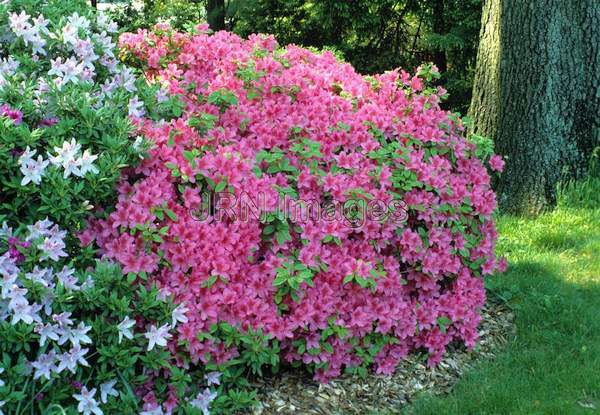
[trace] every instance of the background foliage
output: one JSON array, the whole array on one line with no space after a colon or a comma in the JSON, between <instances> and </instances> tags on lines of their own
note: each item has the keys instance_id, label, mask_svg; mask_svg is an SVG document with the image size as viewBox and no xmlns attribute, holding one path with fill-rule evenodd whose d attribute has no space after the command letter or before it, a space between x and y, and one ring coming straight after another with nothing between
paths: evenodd
<instances>
[{"instance_id":1,"label":"background foliage","mask_svg":"<svg viewBox=\"0 0 600 415\"><path fill-rule=\"evenodd\" d=\"M272 33L282 45L290 43L335 51L363 74L380 73L398 67L411 71L424 62L433 61L443 74L440 82L451 94L445 106L465 114L470 100L480 23L482 0L383 0L375 2L367 0L344 1L328 0L317 1L305 0L231 0L223 2L223 27L244 37L252 33ZM175 0L145 0L140 8L129 4L116 9L115 17L124 31L129 31L139 27L148 27L160 20L168 20L175 28L187 28L193 23L207 17L207 6L214 7L212 2L200 0L187 1Z\"/></svg>"}]
</instances>

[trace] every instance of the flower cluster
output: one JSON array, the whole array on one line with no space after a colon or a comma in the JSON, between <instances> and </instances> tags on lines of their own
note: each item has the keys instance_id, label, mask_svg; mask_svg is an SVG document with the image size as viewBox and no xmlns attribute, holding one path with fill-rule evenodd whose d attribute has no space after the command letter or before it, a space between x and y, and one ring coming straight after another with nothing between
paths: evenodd
<instances>
[{"instance_id":1,"label":"flower cluster","mask_svg":"<svg viewBox=\"0 0 600 415\"><path fill-rule=\"evenodd\" d=\"M0 86L4 85L7 81L7 78L14 76L19 65L19 61L16 60L11 56L0 59ZM8 109L5 105L2 108L2 115L6 115L5 110Z\"/></svg>"},{"instance_id":2,"label":"flower cluster","mask_svg":"<svg viewBox=\"0 0 600 415\"><path fill-rule=\"evenodd\" d=\"M36 151L31 151L28 146L24 153L20 156L18 161L20 166L20 170L23 175L23 179L21 181L21 186L27 185L30 181L39 186L41 182L44 171L50 162L43 159L42 155L38 155L37 159L34 158Z\"/></svg>"},{"instance_id":3,"label":"flower cluster","mask_svg":"<svg viewBox=\"0 0 600 415\"><path fill-rule=\"evenodd\" d=\"M261 375L266 365L274 369L282 363L305 366L322 382L346 372L364 374L371 365L379 373L391 373L407 353L424 351L434 365L453 341L472 347L477 340L478 310L485 301L483 278L506 266L494 253L496 233L492 216L496 206L488 171L502 171L504 162L482 136L465 138L462 120L439 107L445 91L428 85L438 75L434 66L423 65L414 76L400 70L365 78L327 52L320 54L295 46L281 48L271 36L251 36L247 41L224 31L210 36L205 24L184 35L166 25L123 35L116 50L116 24L79 2L0 0L0 186L3 190L0 217L0 411L45 413L55 409L66 413L201 414L239 411L253 403L246 374ZM345 207L333 216L310 214L314 207L329 213L331 205Z\"/></svg>"},{"instance_id":4,"label":"flower cluster","mask_svg":"<svg viewBox=\"0 0 600 415\"><path fill-rule=\"evenodd\" d=\"M9 246L19 245L19 250L10 249L0 256L1 293L0 298L0 320L18 329L25 327L33 327L33 337L37 339L37 353L33 359L27 361L21 369L24 373L33 372L33 381L40 380L50 381L54 377L64 376L67 372L75 375L79 366L90 367L86 357L92 340L88 333L93 328L82 321L74 321L72 312L60 310L66 305L56 301L62 295L69 295L77 291L86 291L94 287L93 280L89 275L80 283L81 276L76 276L74 269L66 265L59 269L55 264L68 256L64 250L64 239L66 232L59 229L57 225L46 219L28 226L26 237L21 240L6 223L3 224L0 242L7 241Z\"/></svg>"},{"instance_id":5,"label":"flower cluster","mask_svg":"<svg viewBox=\"0 0 600 415\"><path fill-rule=\"evenodd\" d=\"M118 30L115 23L102 14L98 15L95 22L99 32L90 32L92 23L86 16L81 16L76 12L69 16L65 24L57 30L51 31L48 27L50 21L41 14L34 18L21 9L20 13L12 12L8 15L9 26L17 41L23 42L24 46L32 52L36 62L43 56L51 62L51 68L48 72L54 84L60 87L70 82L76 83L93 80L96 70L95 64L98 63L111 72L117 72L117 62L113 52L115 45L110 35ZM56 52L50 48L70 52L74 55L67 58L60 56L53 59L50 56ZM101 49L101 55L96 54L95 49ZM85 32L85 36L80 35Z\"/></svg>"},{"instance_id":6,"label":"flower cluster","mask_svg":"<svg viewBox=\"0 0 600 415\"><path fill-rule=\"evenodd\" d=\"M56 166L61 166L64 170L64 178L67 178L71 174L82 178L87 173L97 174L99 171L93 163L98 157L97 155L92 155L89 150L85 150L82 155L78 156L81 146L73 139L69 142L65 141L61 147L55 147L54 149L57 155L49 157L52 164Z\"/></svg>"},{"instance_id":7,"label":"flower cluster","mask_svg":"<svg viewBox=\"0 0 600 415\"><path fill-rule=\"evenodd\" d=\"M450 342L457 340L472 348L477 339L478 310L486 300L482 277L504 267L494 254L496 235L492 215L497 204L479 147L462 136L462 120L439 108L444 89L427 87L427 81L438 74L433 66L423 66L414 77L400 70L365 78L329 53L317 54L297 46L279 47L271 36L252 36L246 41L223 31L209 36L204 25L190 35L173 32L163 23L153 30L121 35L126 60L146 69L146 76L186 103L183 115L170 121L136 120L139 130L153 146L139 167L123 177L115 211L105 220L91 220L79 239L86 245L94 241L105 257L117 261L143 284L155 283L189 308L186 320L168 345L175 356L187 350L193 360L226 368L241 363L260 374L262 365L277 365L280 360L305 363L320 381L327 381L344 370L361 373L372 363L379 373L390 373L409 351L427 350L430 364L438 362ZM353 227L343 220L327 221L289 215L277 209L281 196L303 203L310 200L323 207L333 200L341 202L401 201L406 207L406 220L368 219ZM202 194L214 195L220 203L228 203L228 196L264 199L260 213L243 222L227 212L199 220L189 213L203 205ZM491 167L500 168L497 157Z\"/></svg>"},{"instance_id":8,"label":"flower cluster","mask_svg":"<svg viewBox=\"0 0 600 415\"><path fill-rule=\"evenodd\" d=\"M94 202L108 206L114 198L114 184L119 176L119 170L136 163L145 149L132 146L132 126L127 114L131 102L136 103L138 114L144 114L144 102L139 96L147 97L146 82L138 81L131 70L118 62L115 39L117 28L104 14L66 8L64 2L23 2L14 0L0 3L0 134L4 138L0 152L0 185L11 203L11 211L18 212L24 223L35 222L37 212L50 217L63 227L80 226ZM17 221L9 218L10 225L17 225ZM7 213L5 205L0 215Z\"/></svg>"},{"instance_id":9,"label":"flower cluster","mask_svg":"<svg viewBox=\"0 0 600 415\"><path fill-rule=\"evenodd\" d=\"M72 174L79 177L83 177L89 172L93 174L99 173L98 168L92 163L99 157L96 155L92 155L89 150L85 150L81 156L76 157L82 146L73 139L69 142L65 141L61 147L55 147L54 149L57 154L54 156L50 155L49 160L44 160L42 155L38 155L37 159L33 159L37 150L31 150L28 146L18 160L23 177L21 184L23 186L31 182L37 185L41 183L42 176L46 167L50 162L55 166L64 168L63 178L67 178Z\"/></svg>"},{"instance_id":10,"label":"flower cluster","mask_svg":"<svg viewBox=\"0 0 600 415\"><path fill-rule=\"evenodd\" d=\"M2 338L3 350L21 350L18 365L12 366L5 359L0 365L0 372L10 372L9 383L3 381L0 385L0 398L7 407L18 404L18 396L10 394L10 387L19 388L24 379L40 385L42 391L51 385L64 396L69 396L72 402L62 402L77 408L80 413L99 415L123 409L123 399L128 399L122 388L135 388L136 397L146 408L141 412L170 413L177 407L198 408L208 414L210 402L217 396L213 385L219 386L219 372L196 375L207 387L203 389L169 381L170 392L164 406L157 402L155 381L162 370L169 374L169 359L161 361L147 381L136 383L134 377L152 368L147 363L140 367L134 364L140 359L164 359L165 352L156 350L164 348L175 333L177 325L188 322L186 305L173 305L169 296L155 289L140 297L135 295L127 282L115 283L123 278L120 272L105 272L115 267L103 265L87 271L77 270L64 250L66 232L47 219L26 226L25 234L14 231L5 222L0 229L0 293L0 333L6 337L12 332L21 335ZM42 408L46 401L57 403L54 397L38 393L36 399ZM111 292L107 299L101 296L110 286ZM144 309L144 315L136 314L136 308ZM97 365L103 365L104 369L95 374Z\"/></svg>"}]
</instances>

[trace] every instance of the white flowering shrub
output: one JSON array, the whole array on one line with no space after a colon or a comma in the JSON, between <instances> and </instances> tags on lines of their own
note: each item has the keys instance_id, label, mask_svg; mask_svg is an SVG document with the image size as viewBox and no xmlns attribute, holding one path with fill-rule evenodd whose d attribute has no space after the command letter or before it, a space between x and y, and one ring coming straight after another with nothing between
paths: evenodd
<instances>
[{"instance_id":1,"label":"white flowering shrub","mask_svg":"<svg viewBox=\"0 0 600 415\"><path fill-rule=\"evenodd\" d=\"M133 145L131 115L140 116L146 114L142 97L151 94L143 80L137 80L132 70L119 63L115 45L117 26L106 17L87 10L82 2L5 1L0 6L0 185L3 190L0 199L0 217L15 226L17 219L28 223L43 215L68 228L79 227L94 205L109 205L115 198L114 186L122 169L136 164L144 147Z\"/></svg>"},{"instance_id":2,"label":"white flowering shrub","mask_svg":"<svg viewBox=\"0 0 600 415\"><path fill-rule=\"evenodd\" d=\"M81 248L76 235L89 217L107 217L118 197L115 187L122 170L133 166L144 156L145 143L133 134L133 124L141 117L157 119L180 115L180 104L174 96L170 98L118 61L115 24L80 1L0 0L0 370L0 414L157 414L168 413L207 414L210 407L218 407L217 394L221 389L219 372L213 367L196 367L184 357L179 357L173 340L178 329L188 318L185 304L174 305L171 294L141 280L139 275L124 275L119 266L97 259L93 248Z\"/></svg>"},{"instance_id":3,"label":"white flowering shrub","mask_svg":"<svg viewBox=\"0 0 600 415\"><path fill-rule=\"evenodd\" d=\"M13 230L5 223L0 230L0 413L46 413L54 406L69 413L97 414L155 414L170 413L176 409L189 413L208 413L209 405L216 396L215 388L220 382L218 372L183 371L167 349L167 341L172 338L178 324L187 322L187 308L183 305L175 306L169 294L156 289L132 286L130 279L123 278L120 267L99 261L87 269L75 269L74 261L65 250L65 232L47 218L28 226Z\"/></svg>"}]
</instances>

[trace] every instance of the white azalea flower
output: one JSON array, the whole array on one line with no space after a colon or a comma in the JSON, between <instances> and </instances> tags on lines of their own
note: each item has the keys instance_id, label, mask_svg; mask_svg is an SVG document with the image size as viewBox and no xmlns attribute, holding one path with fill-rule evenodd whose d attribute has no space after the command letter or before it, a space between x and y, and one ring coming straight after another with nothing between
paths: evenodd
<instances>
[{"instance_id":1,"label":"white azalea flower","mask_svg":"<svg viewBox=\"0 0 600 415\"><path fill-rule=\"evenodd\" d=\"M131 330L131 329L135 324L135 320L130 319L127 315L117 326L118 330L118 343L120 344L123 338L124 337L128 339L133 339L133 334Z\"/></svg>"},{"instance_id":2,"label":"white azalea flower","mask_svg":"<svg viewBox=\"0 0 600 415\"><path fill-rule=\"evenodd\" d=\"M27 146L23 153L19 156L18 160L19 164L22 164L28 160L32 160L36 153L36 149L31 150L29 146Z\"/></svg>"},{"instance_id":3,"label":"white azalea flower","mask_svg":"<svg viewBox=\"0 0 600 415\"><path fill-rule=\"evenodd\" d=\"M138 89L135 85L136 78L131 69L129 68L124 68L114 76L114 82L118 85L122 87L129 92L133 93Z\"/></svg>"},{"instance_id":4,"label":"white azalea flower","mask_svg":"<svg viewBox=\"0 0 600 415\"><path fill-rule=\"evenodd\" d=\"M11 300L9 307L13 313L11 323L11 325L16 325L19 321L23 321L26 324L31 324L35 321L37 322L41 322L41 318L38 313L42 308L39 304L34 304L30 305L25 298L24 301L18 300ZM13 301L16 302L12 305Z\"/></svg>"},{"instance_id":5,"label":"white azalea flower","mask_svg":"<svg viewBox=\"0 0 600 415\"><path fill-rule=\"evenodd\" d=\"M50 70L46 73L50 76L55 76L61 79L64 75L62 68L63 63L62 62L62 57L58 57L50 60L51 66Z\"/></svg>"},{"instance_id":6,"label":"white azalea flower","mask_svg":"<svg viewBox=\"0 0 600 415\"><path fill-rule=\"evenodd\" d=\"M186 314L189 310L185 305L186 304L180 304L173 310L172 315L172 327L175 328L177 323L179 322L183 323L187 323L188 321Z\"/></svg>"},{"instance_id":7,"label":"white azalea flower","mask_svg":"<svg viewBox=\"0 0 600 415\"><path fill-rule=\"evenodd\" d=\"M31 19L33 20L33 24L38 32L43 33L48 33L48 29L47 28L50 21L40 14L38 17Z\"/></svg>"},{"instance_id":8,"label":"white azalea flower","mask_svg":"<svg viewBox=\"0 0 600 415\"><path fill-rule=\"evenodd\" d=\"M27 34L32 28L31 24L29 20L31 16L26 13L26 12L22 10L20 14L12 13L9 14L9 25L12 31L18 36L23 36Z\"/></svg>"},{"instance_id":9,"label":"white azalea flower","mask_svg":"<svg viewBox=\"0 0 600 415\"><path fill-rule=\"evenodd\" d=\"M73 45L79 40L78 31L78 30L74 25L70 24L67 24L62 28L61 33L62 39L65 44L69 44Z\"/></svg>"},{"instance_id":10,"label":"white azalea flower","mask_svg":"<svg viewBox=\"0 0 600 415\"><path fill-rule=\"evenodd\" d=\"M210 413L209 408L210 404L217 396L217 392L212 392L207 387L203 392L199 393L195 399L189 402L191 406L201 410L203 413L203 415L209 415Z\"/></svg>"},{"instance_id":11,"label":"white azalea flower","mask_svg":"<svg viewBox=\"0 0 600 415\"><path fill-rule=\"evenodd\" d=\"M44 347L48 338L55 341L59 341L59 334L63 333L59 326L48 323L44 324L38 323L34 330L40 337L40 346Z\"/></svg>"},{"instance_id":12,"label":"white azalea flower","mask_svg":"<svg viewBox=\"0 0 600 415\"><path fill-rule=\"evenodd\" d=\"M117 381L116 380L112 380L101 384L100 387L100 394L101 398L100 399L102 403L107 403L108 400L108 396L112 396L117 397L119 394L115 388L114 390L114 385L115 385Z\"/></svg>"},{"instance_id":13,"label":"white azalea flower","mask_svg":"<svg viewBox=\"0 0 600 415\"><path fill-rule=\"evenodd\" d=\"M62 313L53 315L52 317L55 322L58 323L59 327L63 329L70 327L73 323L73 322L70 318L72 314L71 312L64 312Z\"/></svg>"},{"instance_id":14,"label":"white azalea flower","mask_svg":"<svg viewBox=\"0 0 600 415\"><path fill-rule=\"evenodd\" d=\"M91 330L91 326L87 326L82 322L80 322L77 327L63 331L61 338L58 340L58 344L60 345L64 344L68 339L73 346L78 346L81 344L91 344L92 340L86 333Z\"/></svg>"},{"instance_id":15,"label":"white azalea flower","mask_svg":"<svg viewBox=\"0 0 600 415\"><path fill-rule=\"evenodd\" d=\"M77 161L79 171L77 175L83 177L86 173L90 172L93 174L98 174L99 170L93 163L98 157L98 155L92 155L87 148L83 153L81 157Z\"/></svg>"},{"instance_id":16,"label":"white azalea flower","mask_svg":"<svg viewBox=\"0 0 600 415\"><path fill-rule=\"evenodd\" d=\"M74 12L68 19L69 24L78 29L88 30L90 26L90 22L87 18L83 16L79 16L78 12Z\"/></svg>"},{"instance_id":17,"label":"white azalea flower","mask_svg":"<svg viewBox=\"0 0 600 415\"><path fill-rule=\"evenodd\" d=\"M63 84L67 84L68 82L77 83L82 75L84 71L85 67L85 63L81 62L77 62L77 60L73 57L68 58L64 63L61 68L64 75L62 80Z\"/></svg>"},{"instance_id":18,"label":"white azalea flower","mask_svg":"<svg viewBox=\"0 0 600 415\"><path fill-rule=\"evenodd\" d=\"M56 277L61 284L62 284L65 289L69 290L76 291L80 290L80 288L77 284L78 280L74 275L75 271L74 269L66 266L64 266L60 272L56 273Z\"/></svg>"},{"instance_id":19,"label":"white azalea flower","mask_svg":"<svg viewBox=\"0 0 600 415\"><path fill-rule=\"evenodd\" d=\"M81 173L79 169L79 164L77 160L73 159L67 162L67 163L63 165L64 169L64 172L63 177L66 178L70 176L72 174L79 177L82 177Z\"/></svg>"},{"instance_id":20,"label":"white azalea flower","mask_svg":"<svg viewBox=\"0 0 600 415\"><path fill-rule=\"evenodd\" d=\"M96 42L100 44L100 46L104 52L103 56L105 59L110 58L114 58L114 54L113 51L116 45L113 42L111 37L107 35L108 34L104 31L99 34L94 34L93 37Z\"/></svg>"},{"instance_id":21,"label":"white azalea flower","mask_svg":"<svg viewBox=\"0 0 600 415\"><path fill-rule=\"evenodd\" d=\"M95 414L96 415L103 415L103 412L100 408L98 402L94 398L95 392L96 394L96 389L94 388L88 391L87 387L83 386L80 393L71 395L79 402L77 408L79 412L85 415Z\"/></svg>"},{"instance_id":22,"label":"white azalea flower","mask_svg":"<svg viewBox=\"0 0 600 415\"><path fill-rule=\"evenodd\" d=\"M13 308L19 303L23 303L28 304L28 301L25 296L28 291L26 288L22 288L17 285L18 282L8 287L2 287L8 289L8 294L3 294L3 298L7 298L10 300L9 304L9 308Z\"/></svg>"},{"instance_id":23,"label":"white azalea flower","mask_svg":"<svg viewBox=\"0 0 600 415\"><path fill-rule=\"evenodd\" d=\"M44 236L49 236L50 228L55 224L49 220L47 216L44 220L39 220L32 225L27 226L29 233L25 241L30 241L38 238Z\"/></svg>"},{"instance_id":24,"label":"white azalea flower","mask_svg":"<svg viewBox=\"0 0 600 415\"><path fill-rule=\"evenodd\" d=\"M209 386L214 385L220 385L220 379L221 373L219 372L214 371L209 373L204 376L204 378L207 382L208 387Z\"/></svg>"},{"instance_id":25,"label":"white azalea flower","mask_svg":"<svg viewBox=\"0 0 600 415\"><path fill-rule=\"evenodd\" d=\"M80 345L75 345L68 353L61 354L58 358L59 363L56 372L61 373L65 369L69 370L71 373L76 374L77 364L84 366L89 366L89 364L84 357L89 349L81 349Z\"/></svg>"},{"instance_id":26,"label":"white azalea flower","mask_svg":"<svg viewBox=\"0 0 600 415\"><path fill-rule=\"evenodd\" d=\"M58 154L55 156L49 155L50 160L53 165L58 166L63 166L75 158L77 153L81 150L81 146L73 137L70 141L64 141L61 147L54 147L54 151Z\"/></svg>"},{"instance_id":27,"label":"white azalea flower","mask_svg":"<svg viewBox=\"0 0 600 415\"><path fill-rule=\"evenodd\" d=\"M56 262L62 257L66 257L69 255L63 250L66 246L64 242L61 238L55 237L46 237L42 243L38 245L38 249L42 250L42 254L40 257L40 261L44 260L49 259Z\"/></svg>"},{"instance_id":28,"label":"white azalea flower","mask_svg":"<svg viewBox=\"0 0 600 415\"><path fill-rule=\"evenodd\" d=\"M136 117L139 118L144 116L145 114L144 105L143 101L140 101L137 95L135 95L129 100L128 107L128 115L132 117Z\"/></svg>"},{"instance_id":29,"label":"white azalea flower","mask_svg":"<svg viewBox=\"0 0 600 415\"><path fill-rule=\"evenodd\" d=\"M92 63L100 57L94 52L94 45L89 38L84 40L78 40L74 47L74 51L80 60L89 68L94 69L94 64Z\"/></svg>"},{"instance_id":30,"label":"white azalea flower","mask_svg":"<svg viewBox=\"0 0 600 415\"><path fill-rule=\"evenodd\" d=\"M32 159L27 159L22 163L20 165L20 170L23 175L23 178L20 185L24 186L31 182L37 185L41 184L42 177L47 166L48 166L49 162L48 160L44 160L40 154L36 160Z\"/></svg>"},{"instance_id":31,"label":"white azalea flower","mask_svg":"<svg viewBox=\"0 0 600 415\"><path fill-rule=\"evenodd\" d=\"M13 293L14 288L17 287L16 282L18 274L16 273L3 273L2 279L0 283L2 286L1 297L2 299L13 298L14 294Z\"/></svg>"},{"instance_id":32,"label":"white azalea flower","mask_svg":"<svg viewBox=\"0 0 600 415\"><path fill-rule=\"evenodd\" d=\"M102 12L98 12L96 16L96 22L98 26L99 27L104 29L107 26L110 21L109 17L104 13Z\"/></svg>"},{"instance_id":33,"label":"white azalea flower","mask_svg":"<svg viewBox=\"0 0 600 415\"><path fill-rule=\"evenodd\" d=\"M16 265L16 259L10 256L9 251L0 256L0 275L7 278L11 278L15 279L19 271ZM6 281L2 283L3 288L6 284ZM4 296L3 294L3 298L7 298Z\"/></svg>"},{"instance_id":34,"label":"white azalea flower","mask_svg":"<svg viewBox=\"0 0 600 415\"><path fill-rule=\"evenodd\" d=\"M158 328L157 329L155 325L151 325L150 330L143 335L148 339L149 343L148 347L148 351L152 350L156 345L163 347L167 346L167 341L172 337L169 333L169 326L170 325L166 324Z\"/></svg>"},{"instance_id":35,"label":"white azalea flower","mask_svg":"<svg viewBox=\"0 0 600 415\"><path fill-rule=\"evenodd\" d=\"M57 369L55 364L56 356L54 351L50 351L49 353L40 355L37 360L31 363L31 365L35 370L34 376L34 380L43 377L50 381L51 377L51 373Z\"/></svg>"},{"instance_id":36,"label":"white azalea flower","mask_svg":"<svg viewBox=\"0 0 600 415\"><path fill-rule=\"evenodd\" d=\"M40 268L36 265L31 272L27 272L24 276L25 278L43 285L47 288L53 285L51 281L52 281L52 268Z\"/></svg>"}]
</instances>

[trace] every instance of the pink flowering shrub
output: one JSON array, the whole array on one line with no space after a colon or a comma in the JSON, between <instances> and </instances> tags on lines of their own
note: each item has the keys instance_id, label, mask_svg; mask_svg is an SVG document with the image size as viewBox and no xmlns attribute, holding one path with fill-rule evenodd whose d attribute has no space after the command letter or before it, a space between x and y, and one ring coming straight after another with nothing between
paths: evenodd
<instances>
[{"instance_id":1,"label":"pink flowering shrub","mask_svg":"<svg viewBox=\"0 0 600 415\"><path fill-rule=\"evenodd\" d=\"M166 123L137 118L137 128L153 146L141 165L122 178L117 206L106 220L92 220L80 238L85 245L95 242L104 256L118 262L142 283L155 283L189 309L187 322L179 325L169 348L174 355L189 354L193 361L225 368L242 364L259 374L263 365L277 366L281 361L307 365L324 382L345 370L363 373L371 363L378 373L391 373L399 361L412 351L427 350L430 364L435 364L453 340L472 348L477 339L478 311L486 299L482 277L504 266L494 255L496 232L492 216L497 204L489 176L477 146L463 137L462 121L438 106L445 91L427 87L427 81L436 75L434 67L422 67L416 77L400 70L364 78L329 53L317 54L297 46L279 47L271 36L251 36L247 41L225 31L209 36L201 25L195 34L172 33L164 24L150 31L121 35L124 58L144 68L147 78L185 103L182 116ZM312 210L328 211L337 203L345 207L341 215L314 217ZM502 167L496 157L493 168Z\"/></svg>"}]
</instances>

